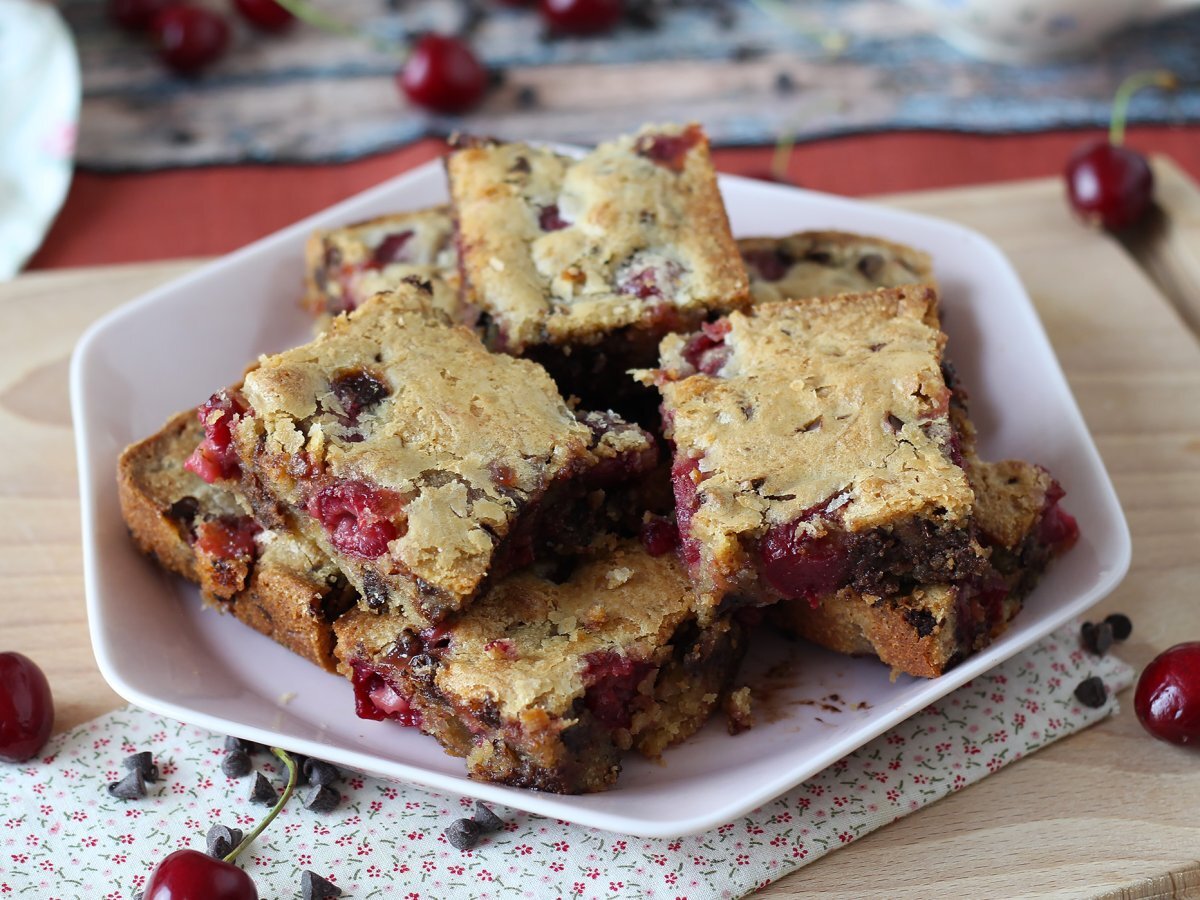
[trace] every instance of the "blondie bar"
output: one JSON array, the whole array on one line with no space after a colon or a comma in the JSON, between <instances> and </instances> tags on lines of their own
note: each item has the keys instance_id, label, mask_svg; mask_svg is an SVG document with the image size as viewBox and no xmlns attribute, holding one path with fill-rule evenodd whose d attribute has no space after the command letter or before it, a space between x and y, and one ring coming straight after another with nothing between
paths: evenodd
<instances>
[{"instance_id":1,"label":"blondie bar","mask_svg":"<svg viewBox=\"0 0 1200 900\"><path fill-rule=\"evenodd\" d=\"M250 506L231 480L209 484L183 466L203 436L203 427L194 409L174 416L159 432L123 451L118 464L118 490L123 516L136 546L166 569L197 583L207 604L227 612L301 656L330 671L334 670L332 621L356 603L357 596L326 555L298 534L265 530L250 516Z\"/></svg>"},{"instance_id":2,"label":"blondie bar","mask_svg":"<svg viewBox=\"0 0 1200 900\"><path fill-rule=\"evenodd\" d=\"M453 221L446 206L385 216L352 225L313 234L306 245L306 306L316 314L336 314L355 309L376 293L394 289L407 279L430 283L430 303L454 321L471 324L475 313L460 301Z\"/></svg>"},{"instance_id":3,"label":"blondie bar","mask_svg":"<svg viewBox=\"0 0 1200 900\"><path fill-rule=\"evenodd\" d=\"M469 141L451 153L446 162L459 237L459 260L465 295L489 320L492 347L517 354L537 345L598 345L611 339L652 345L644 336L695 325L713 312L738 308L749 303L747 277L730 230L703 131L694 125L647 126L636 134L606 143L579 159L522 143Z\"/></svg>"},{"instance_id":4,"label":"blondie bar","mask_svg":"<svg viewBox=\"0 0 1200 900\"><path fill-rule=\"evenodd\" d=\"M907 284L934 284L932 261L927 254L916 249L877 238L839 231L809 231L778 238L751 237L738 240L737 244L746 266L754 303L769 303L784 300L869 291L881 287L896 287Z\"/></svg>"},{"instance_id":5,"label":"blondie bar","mask_svg":"<svg viewBox=\"0 0 1200 900\"><path fill-rule=\"evenodd\" d=\"M961 444L949 416L951 394L941 368L945 336L937 327L937 294L932 287L921 286L770 304L723 318L690 336L670 335L662 343L662 369L639 374L662 393L665 431L676 447L672 471L682 554L707 607L824 596L845 587L885 598L924 585L959 582L987 571L987 556L976 539L972 519L974 494L962 466Z\"/></svg>"},{"instance_id":6,"label":"blondie bar","mask_svg":"<svg viewBox=\"0 0 1200 900\"><path fill-rule=\"evenodd\" d=\"M565 794L605 790L618 776L622 751L633 748L652 758L702 727L730 682L744 648L739 626L725 617L703 627L696 620L689 581L674 555L651 556L634 541L613 542L562 579L529 569L499 581L466 611L442 625L426 629L397 614L376 616L357 608L335 623L340 669L354 683L359 715L370 719L389 718L433 736L453 755L465 757L472 778Z\"/></svg>"},{"instance_id":7,"label":"blondie bar","mask_svg":"<svg viewBox=\"0 0 1200 900\"><path fill-rule=\"evenodd\" d=\"M1079 535L1075 519L1059 506L1064 491L1043 468L1021 461L984 463L967 454L967 471L976 493L975 518L983 545L990 551L991 571L984 576L953 584L926 585L909 593L884 599L846 588L813 603L786 599L769 610L770 621L787 632L844 654L876 656L896 672L934 678L985 646L1005 630L1051 560L1071 548Z\"/></svg>"},{"instance_id":8,"label":"blondie bar","mask_svg":"<svg viewBox=\"0 0 1200 900\"><path fill-rule=\"evenodd\" d=\"M409 616L435 622L470 603L487 581L526 565L545 549L563 553L585 545L613 505L605 501L656 465L658 451L650 435L610 414L571 411L546 373L533 362L488 352L471 329L451 325L429 308L421 289L404 284L396 293L378 295L353 312L335 319L326 333L307 345L264 359L245 378L229 432L240 463L242 484L259 520L268 527L296 527L325 550L372 608L400 607Z\"/></svg>"}]
</instances>

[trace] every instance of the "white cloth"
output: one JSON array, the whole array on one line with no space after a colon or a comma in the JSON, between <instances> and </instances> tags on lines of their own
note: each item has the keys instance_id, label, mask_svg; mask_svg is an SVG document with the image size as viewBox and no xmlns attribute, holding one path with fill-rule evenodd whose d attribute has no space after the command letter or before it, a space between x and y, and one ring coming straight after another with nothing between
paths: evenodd
<instances>
[{"instance_id":1,"label":"white cloth","mask_svg":"<svg viewBox=\"0 0 1200 900\"><path fill-rule=\"evenodd\" d=\"M0 281L13 277L39 246L65 198L70 181L80 103L80 69L73 39L54 6L33 0L0 0Z\"/></svg>"}]
</instances>

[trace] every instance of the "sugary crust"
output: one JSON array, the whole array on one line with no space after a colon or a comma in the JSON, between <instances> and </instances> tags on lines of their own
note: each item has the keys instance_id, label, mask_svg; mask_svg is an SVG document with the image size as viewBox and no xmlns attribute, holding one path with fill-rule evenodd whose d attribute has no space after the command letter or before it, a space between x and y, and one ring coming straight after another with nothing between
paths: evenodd
<instances>
[{"instance_id":1,"label":"sugary crust","mask_svg":"<svg viewBox=\"0 0 1200 900\"><path fill-rule=\"evenodd\" d=\"M460 301L459 283L453 221L448 208L441 206L417 211L387 215L341 228L315 232L306 243L305 304L314 314L343 312L356 308L378 293L393 290L407 279L429 282L431 287L430 304L453 321L471 325L475 314Z\"/></svg>"},{"instance_id":2,"label":"sugary crust","mask_svg":"<svg viewBox=\"0 0 1200 900\"><path fill-rule=\"evenodd\" d=\"M661 330L662 319L739 308L749 301L747 278L729 228L705 137L698 126L646 126L637 134L603 144L579 161L521 143L478 143L456 150L446 160L458 229L466 297L490 315L500 334L497 343L514 354L534 344L591 343L621 327ZM645 154L646 143L659 135L695 142L672 164L657 163ZM543 216L553 230L543 228Z\"/></svg>"},{"instance_id":3,"label":"sugary crust","mask_svg":"<svg viewBox=\"0 0 1200 900\"><path fill-rule=\"evenodd\" d=\"M182 466L203 435L194 409L174 415L159 432L125 450L118 463L118 489L122 512L136 547L165 568L201 585L206 601L220 611L229 613L287 648L332 672L335 666L330 618L345 604L344 583L327 559L299 536L261 533L255 541L255 558L248 564L231 567L196 551L194 533L198 523L248 515L249 505L228 482L210 486Z\"/></svg>"},{"instance_id":4,"label":"sugary crust","mask_svg":"<svg viewBox=\"0 0 1200 900\"><path fill-rule=\"evenodd\" d=\"M945 337L937 327L937 297L930 287L906 287L869 293L773 304L730 316L723 340L729 356L715 376L697 372L685 356L686 338L672 334L661 343L663 370L640 375L659 385L676 454L699 462L694 479L700 500L690 530L710 560L734 560L739 539L759 536L769 527L794 521L823 504L835 511L844 531L859 532L919 517L958 527L968 522L975 497L963 471L948 458L946 447L951 431L947 416L949 395L940 367Z\"/></svg>"},{"instance_id":5,"label":"sugary crust","mask_svg":"<svg viewBox=\"0 0 1200 900\"><path fill-rule=\"evenodd\" d=\"M303 529L328 551L362 594L368 592L362 580L369 569L410 601L414 583L440 595L438 618L461 607L475 594L489 570L495 550L524 511L555 483L599 464L604 456L633 446L650 447L649 438L635 429L611 432L593 451L594 433L568 409L546 372L531 362L488 352L470 329L450 326L426 310L420 292L407 285L394 294L377 296L349 315L337 318L326 333L308 345L267 358L245 380L243 393L253 413L235 427L235 438L252 499L267 521L263 497L287 504ZM391 514L397 533L382 556L367 561L338 551L304 510L307 503L322 486L349 482L366 483L372 490L388 492L399 509ZM368 373L380 394L350 419L332 384L345 373ZM431 614L429 609L408 609L409 614Z\"/></svg>"},{"instance_id":6,"label":"sugary crust","mask_svg":"<svg viewBox=\"0 0 1200 900\"><path fill-rule=\"evenodd\" d=\"M994 539L993 548L1003 548L1019 566L1002 573L1008 591L982 630L962 621L963 609L959 602L959 586L931 585L901 596L884 600L846 588L814 605L806 601L784 601L770 611L773 622L788 632L847 655L875 655L895 671L921 677L936 677L998 636L1021 608L1024 596L1031 590L1052 554L1020 552L1034 537L1053 481L1043 468L1016 460L987 464L968 454L967 468L977 496L976 521L980 529Z\"/></svg>"},{"instance_id":7,"label":"sugary crust","mask_svg":"<svg viewBox=\"0 0 1200 900\"><path fill-rule=\"evenodd\" d=\"M874 237L838 231L806 231L779 238L755 237L740 239L737 243L749 276L751 292L755 303L774 303L782 300L864 292L883 287L896 287L908 284L936 284L929 255L913 248Z\"/></svg>"},{"instance_id":8,"label":"sugary crust","mask_svg":"<svg viewBox=\"0 0 1200 900\"><path fill-rule=\"evenodd\" d=\"M651 757L691 734L707 720L733 673L741 648L740 632L725 620L703 631L695 627L690 583L672 554L652 558L635 542L620 542L579 566L564 583L554 583L529 570L505 578L438 634L447 647L438 654L430 685L401 675L421 716L421 728L439 739L453 753L467 757L472 775L490 780L563 792L602 790L617 777L619 750L634 748ZM376 616L357 609L336 623L341 672L352 678L356 661L385 659L396 652L403 633L420 627L395 615ZM589 662L613 657L638 663L627 725L603 725L590 711L588 692L596 677Z\"/></svg>"}]
</instances>

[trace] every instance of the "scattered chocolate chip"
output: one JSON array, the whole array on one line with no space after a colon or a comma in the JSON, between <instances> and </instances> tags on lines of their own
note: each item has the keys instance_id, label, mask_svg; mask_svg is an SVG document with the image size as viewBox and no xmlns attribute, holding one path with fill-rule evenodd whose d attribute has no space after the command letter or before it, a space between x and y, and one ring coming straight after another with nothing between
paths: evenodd
<instances>
[{"instance_id":1,"label":"scattered chocolate chip","mask_svg":"<svg viewBox=\"0 0 1200 900\"><path fill-rule=\"evenodd\" d=\"M1107 690L1101 678L1097 676L1092 676L1081 682L1074 690L1074 695L1079 702L1090 708L1098 708L1104 705L1107 699Z\"/></svg>"},{"instance_id":2,"label":"scattered chocolate chip","mask_svg":"<svg viewBox=\"0 0 1200 900\"><path fill-rule=\"evenodd\" d=\"M240 829L230 827L220 824L216 824L211 827L207 833L206 838L207 854L212 857L222 859L241 843L244 835Z\"/></svg>"},{"instance_id":3,"label":"scattered chocolate chip","mask_svg":"<svg viewBox=\"0 0 1200 900\"><path fill-rule=\"evenodd\" d=\"M330 812L336 808L341 798L340 792L330 786L318 784L311 787L303 796L303 804L305 808L315 812L322 813Z\"/></svg>"},{"instance_id":4,"label":"scattered chocolate chip","mask_svg":"<svg viewBox=\"0 0 1200 900\"><path fill-rule=\"evenodd\" d=\"M277 792L270 782L261 772L257 772L248 794L249 802L272 806L279 800Z\"/></svg>"},{"instance_id":5,"label":"scattered chocolate chip","mask_svg":"<svg viewBox=\"0 0 1200 900\"><path fill-rule=\"evenodd\" d=\"M249 774L253 770L252 762L248 754L241 750L230 750L225 756L221 764L222 772L229 778L241 778Z\"/></svg>"},{"instance_id":6,"label":"scattered chocolate chip","mask_svg":"<svg viewBox=\"0 0 1200 900\"><path fill-rule=\"evenodd\" d=\"M228 751L239 750L251 756L260 751L263 747L257 743L230 736L226 736L224 743L224 748Z\"/></svg>"},{"instance_id":7,"label":"scattered chocolate chip","mask_svg":"<svg viewBox=\"0 0 1200 900\"><path fill-rule=\"evenodd\" d=\"M776 76L774 82L774 89L776 93L783 94L790 94L794 92L796 88L795 81L788 72L779 72Z\"/></svg>"},{"instance_id":8,"label":"scattered chocolate chip","mask_svg":"<svg viewBox=\"0 0 1200 900\"><path fill-rule=\"evenodd\" d=\"M302 900L328 900L342 896L342 890L323 877L309 870L304 870L301 877L301 884Z\"/></svg>"},{"instance_id":9,"label":"scattered chocolate chip","mask_svg":"<svg viewBox=\"0 0 1200 900\"><path fill-rule=\"evenodd\" d=\"M1098 624L1086 622L1081 626L1081 640L1085 649L1094 654L1101 656L1105 655L1114 642L1114 633L1112 625L1106 621Z\"/></svg>"},{"instance_id":10,"label":"scattered chocolate chip","mask_svg":"<svg viewBox=\"0 0 1200 900\"><path fill-rule=\"evenodd\" d=\"M501 819L489 808L485 806L482 802L477 801L475 807L475 812L473 820L481 832L485 833L497 831L502 827L503 823Z\"/></svg>"},{"instance_id":11,"label":"scattered chocolate chip","mask_svg":"<svg viewBox=\"0 0 1200 900\"><path fill-rule=\"evenodd\" d=\"M159 778L159 768L154 764L152 755L150 751L141 751L125 758L122 764L125 769L140 771L145 781L149 783L156 783Z\"/></svg>"},{"instance_id":12,"label":"scattered chocolate chip","mask_svg":"<svg viewBox=\"0 0 1200 900\"><path fill-rule=\"evenodd\" d=\"M730 57L736 62L744 62L756 59L762 57L766 51L763 47L751 44L740 44L735 46Z\"/></svg>"},{"instance_id":13,"label":"scattered chocolate chip","mask_svg":"<svg viewBox=\"0 0 1200 900\"><path fill-rule=\"evenodd\" d=\"M329 786L337 782L342 775L337 768L330 764L321 760L310 758L305 761L302 770L303 775L308 784L313 785Z\"/></svg>"},{"instance_id":14,"label":"scattered chocolate chip","mask_svg":"<svg viewBox=\"0 0 1200 900\"><path fill-rule=\"evenodd\" d=\"M1129 638L1132 632L1133 627L1130 618L1124 614L1114 613L1106 617L1104 622L1111 626L1114 639L1117 641L1123 641Z\"/></svg>"},{"instance_id":15,"label":"scattered chocolate chip","mask_svg":"<svg viewBox=\"0 0 1200 900\"><path fill-rule=\"evenodd\" d=\"M115 798L125 800L140 799L146 795L145 780L141 770L134 769L124 778L119 781L110 783L107 788L109 794Z\"/></svg>"},{"instance_id":16,"label":"scattered chocolate chip","mask_svg":"<svg viewBox=\"0 0 1200 900\"><path fill-rule=\"evenodd\" d=\"M661 23L660 14L652 7L647 7L641 4L634 4L627 9L625 18L629 25L640 30L653 30L658 28Z\"/></svg>"},{"instance_id":17,"label":"scattered chocolate chip","mask_svg":"<svg viewBox=\"0 0 1200 900\"><path fill-rule=\"evenodd\" d=\"M481 831L480 827L474 820L461 818L452 823L444 832L449 843L455 848L463 851L471 849L476 846L479 840Z\"/></svg>"},{"instance_id":18,"label":"scattered chocolate chip","mask_svg":"<svg viewBox=\"0 0 1200 900\"><path fill-rule=\"evenodd\" d=\"M540 99L538 92L533 86L523 85L517 90L514 100L515 106L519 109L528 110L538 106ZM513 171L529 172L528 160L521 156L513 166ZM523 168L518 168L521 163L525 164Z\"/></svg>"}]
</instances>

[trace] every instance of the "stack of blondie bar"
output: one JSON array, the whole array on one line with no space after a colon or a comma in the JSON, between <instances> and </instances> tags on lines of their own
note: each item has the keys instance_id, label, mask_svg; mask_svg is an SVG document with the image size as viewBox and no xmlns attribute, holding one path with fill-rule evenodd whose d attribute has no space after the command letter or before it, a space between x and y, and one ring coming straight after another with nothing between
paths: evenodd
<instances>
[{"instance_id":1,"label":"stack of blondie bar","mask_svg":"<svg viewBox=\"0 0 1200 900\"><path fill-rule=\"evenodd\" d=\"M1030 463L979 461L964 393L946 362L930 259L918 251L874 238L828 231L734 241L701 127L651 126L576 158L522 143L460 140L447 156L451 206L403 213L315 235L307 248L306 299L319 324L311 343L258 361L243 377L122 454L118 476L124 516L138 547L199 586L205 600L353 683L358 715L418 727L465 761L472 777L555 792L602 791L614 782L627 749L654 757L699 729L730 693L752 626L781 629L843 653L875 655L898 672L935 677L1000 634L1050 559L1070 547L1078 532L1050 475ZM744 703L728 703L744 726Z\"/></svg>"}]
</instances>

